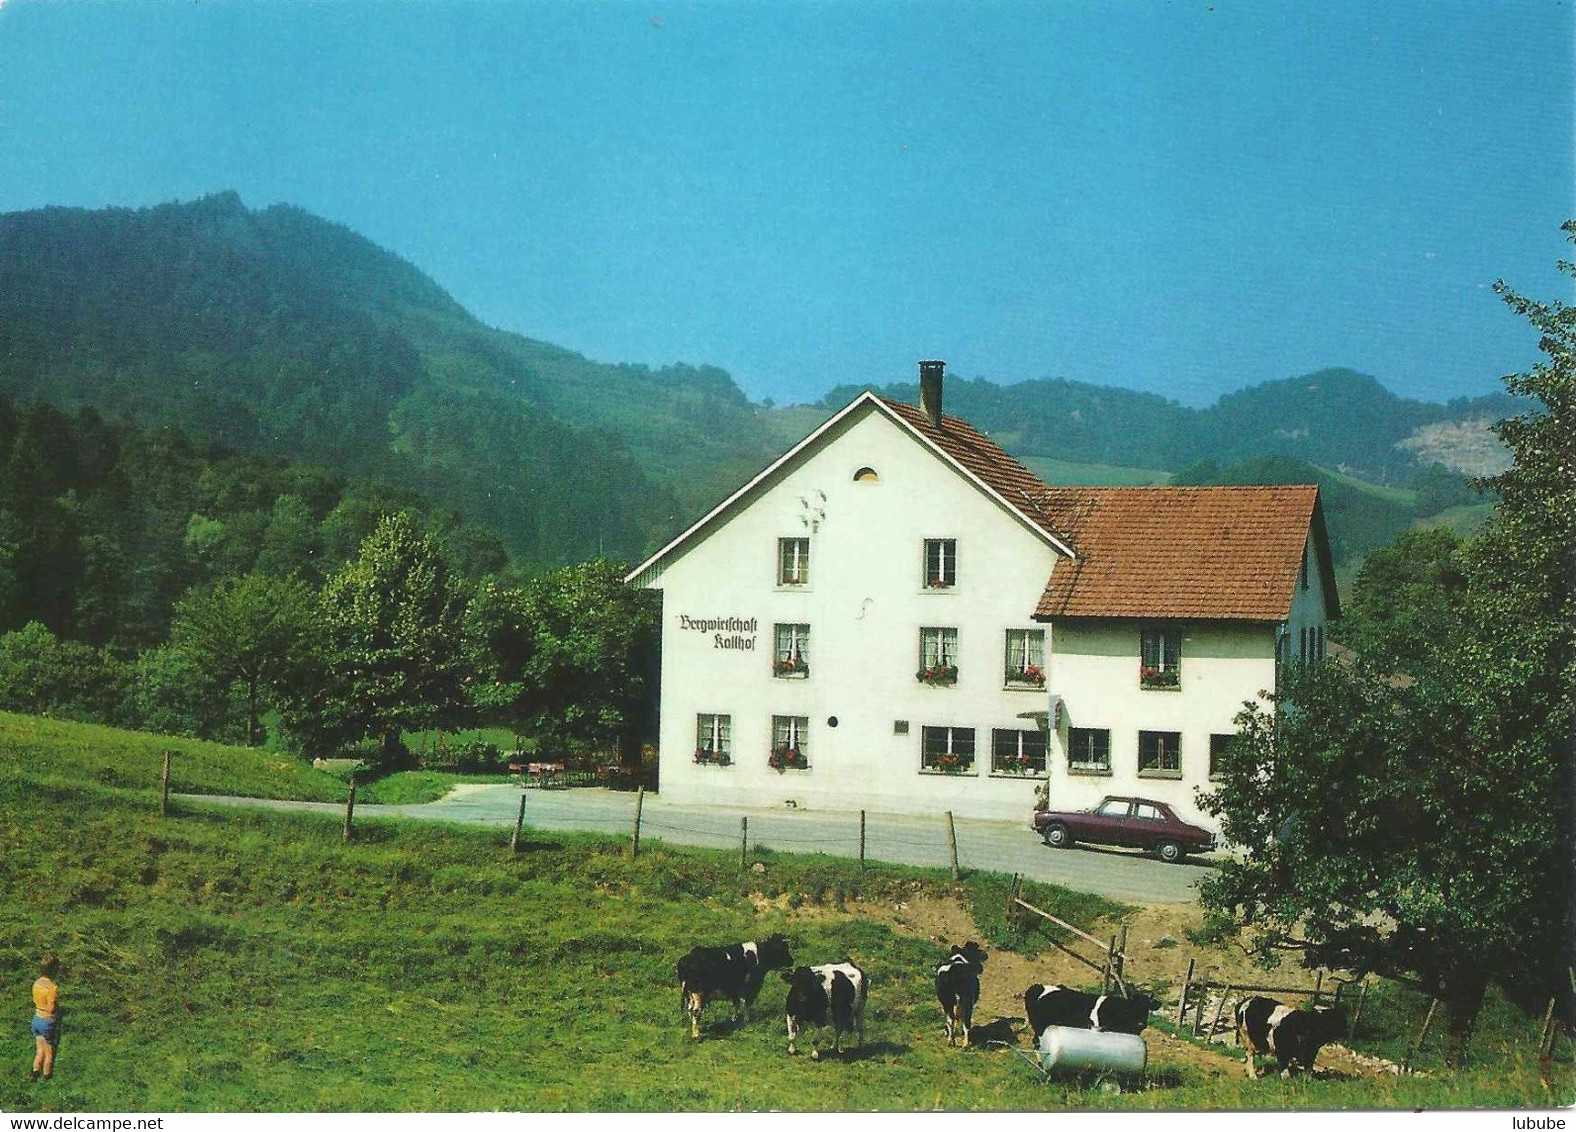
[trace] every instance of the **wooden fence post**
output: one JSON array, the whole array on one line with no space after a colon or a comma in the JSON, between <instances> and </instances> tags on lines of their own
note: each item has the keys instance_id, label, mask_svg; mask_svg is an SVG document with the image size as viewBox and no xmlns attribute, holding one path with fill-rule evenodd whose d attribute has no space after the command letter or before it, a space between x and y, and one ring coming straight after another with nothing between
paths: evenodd
<instances>
[{"instance_id":1,"label":"wooden fence post","mask_svg":"<svg viewBox=\"0 0 1576 1132\"><path fill-rule=\"evenodd\" d=\"M1222 993L1213 1019L1209 1029L1208 1035L1212 1040L1219 1031L1220 1022L1224 1007L1233 989L1231 985L1227 984Z\"/></svg>"},{"instance_id":2,"label":"wooden fence post","mask_svg":"<svg viewBox=\"0 0 1576 1132\"><path fill-rule=\"evenodd\" d=\"M1415 1044L1409 1049L1403 1064L1403 1072L1410 1072L1413 1058L1421 1052L1424 1043L1438 1004L1438 998L1432 998L1422 1026Z\"/></svg>"},{"instance_id":3,"label":"wooden fence post","mask_svg":"<svg viewBox=\"0 0 1576 1132\"><path fill-rule=\"evenodd\" d=\"M522 789L517 817L510 843L511 853L518 854L526 805L526 792Z\"/></svg>"},{"instance_id":4,"label":"wooden fence post","mask_svg":"<svg viewBox=\"0 0 1576 1132\"><path fill-rule=\"evenodd\" d=\"M1194 1011L1192 1034L1196 1038L1202 1031L1204 1010L1207 1003L1207 994L1210 983L1206 980L1199 983L1200 1000Z\"/></svg>"},{"instance_id":5,"label":"wooden fence post","mask_svg":"<svg viewBox=\"0 0 1576 1132\"><path fill-rule=\"evenodd\" d=\"M865 867L866 829L866 811L862 809L859 815L858 857L860 870L863 871Z\"/></svg>"},{"instance_id":6,"label":"wooden fence post","mask_svg":"<svg viewBox=\"0 0 1576 1132\"><path fill-rule=\"evenodd\" d=\"M1348 1030L1348 1039L1354 1038L1369 989L1369 980L1365 977L1360 988L1358 1000Z\"/></svg>"},{"instance_id":7,"label":"wooden fence post","mask_svg":"<svg viewBox=\"0 0 1576 1132\"><path fill-rule=\"evenodd\" d=\"M947 828L949 843L951 866L951 874L954 881L960 879L960 874L956 836L952 811L948 810L946 816Z\"/></svg>"},{"instance_id":8,"label":"wooden fence post","mask_svg":"<svg viewBox=\"0 0 1576 1132\"><path fill-rule=\"evenodd\" d=\"M741 837L740 866L741 870L747 867L748 825L748 820L747 816L741 816Z\"/></svg>"},{"instance_id":9,"label":"wooden fence post","mask_svg":"<svg viewBox=\"0 0 1576 1132\"><path fill-rule=\"evenodd\" d=\"M350 782L343 827L342 842L349 843L353 838L353 817L357 785L353 778Z\"/></svg>"},{"instance_id":10,"label":"wooden fence post","mask_svg":"<svg viewBox=\"0 0 1576 1132\"><path fill-rule=\"evenodd\" d=\"M1175 1024L1180 1027L1184 1018L1189 990L1192 980L1195 962L1194 958L1190 958L1179 998Z\"/></svg>"},{"instance_id":11,"label":"wooden fence post","mask_svg":"<svg viewBox=\"0 0 1576 1132\"><path fill-rule=\"evenodd\" d=\"M1325 973L1322 968L1317 971L1316 984L1311 999L1311 1005L1317 1007L1320 1002L1322 985Z\"/></svg>"},{"instance_id":12,"label":"wooden fence post","mask_svg":"<svg viewBox=\"0 0 1576 1132\"><path fill-rule=\"evenodd\" d=\"M1128 924L1125 919L1121 924L1120 941L1117 947L1115 972L1118 982L1121 983L1125 974L1125 957L1128 941Z\"/></svg>"},{"instance_id":13,"label":"wooden fence post","mask_svg":"<svg viewBox=\"0 0 1576 1132\"><path fill-rule=\"evenodd\" d=\"M167 816L169 805L169 792L171 772L171 766L173 751L166 748L163 752L162 763L160 809L160 816Z\"/></svg>"},{"instance_id":14,"label":"wooden fence post","mask_svg":"<svg viewBox=\"0 0 1576 1132\"><path fill-rule=\"evenodd\" d=\"M1115 936L1112 936L1108 945L1104 967L1102 973L1102 994L1109 994L1112 970L1114 962L1115 942Z\"/></svg>"},{"instance_id":15,"label":"wooden fence post","mask_svg":"<svg viewBox=\"0 0 1576 1132\"><path fill-rule=\"evenodd\" d=\"M631 854L632 859L638 858L640 831L644 794L644 786L637 788L637 794L632 833Z\"/></svg>"}]
</instances>

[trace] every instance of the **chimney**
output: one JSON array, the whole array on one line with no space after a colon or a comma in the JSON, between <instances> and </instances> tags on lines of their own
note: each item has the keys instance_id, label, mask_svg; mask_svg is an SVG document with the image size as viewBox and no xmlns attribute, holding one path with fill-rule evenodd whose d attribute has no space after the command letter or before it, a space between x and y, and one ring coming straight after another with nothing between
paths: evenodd
<instances>
[{"instance_id":1,"label":"chimney","mask_svg":"<svg viewBox=\"0 0 1576 1132\"><path fill-rule=\"evenodd\" d=\"M940 429L942 422L942 392L945 367L946 362L938 360L925 360L919 362L920 376L920 407L935 428Z\"/></svg>"}]
</instances>

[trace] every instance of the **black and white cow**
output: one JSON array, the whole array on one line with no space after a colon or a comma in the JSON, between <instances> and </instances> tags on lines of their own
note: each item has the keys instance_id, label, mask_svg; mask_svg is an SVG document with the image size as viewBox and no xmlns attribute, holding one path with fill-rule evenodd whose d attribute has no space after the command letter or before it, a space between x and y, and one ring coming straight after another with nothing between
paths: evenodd
<instances>
[{"instance_id":1,"label":"black and white cow","mask_svg":"<svg viewBox=\"0 0 1576 1132\"><path fill-rule=\"evenodd\" d=\"M981 973L988 954L975 942L970 941L961 947L952 947L947 960L936 969L934 984L937 996L944 1012L949 1046L955 1046L955 1031L961 1030L963 1048L969 1048L972 1013L979 997Z\"/></svg>"},{"instance_id":2,"label":"black and white cow","mask_svg":"<svg viewBox=\"0 0 1576 1132\"><path fill-rule=\"evenodd\" d=\"M785 1009L788 1034L788 1053L797 1054L796 1042L800 1029L807 1027L821 1028L828 1024L828 1014L834 1031L834 1052L841 1053L841 1036L847 1032L856 1032L860 1048L864 1039L863 1014L866 1000L867 982L864 972L850 961L809 967L802 966L783 972L782 977L790 985ZM818 1038L812 1042L812 1059L819 1059Z\"/></svg>"},{"instance_id":3,"label":"black and white cow","mask_svg":"<svg viewBox=\"0 0 1576 1132\"><path fill-rule=\"evenodd\" d=\"M1023 994L1026 1015L1037 1043L1047 1026L1060 1026L1118 1033L1138 1034L1148 1025L1149 1015L1162 1004L1145 993L1127 999L1110 995L1097 995L1056 985L1033 984Z\"/></svg>"},{"instance_id":4,"label":"black and white cow","mask_svg":"<svg viewBox=\"0 0 1576 1132\"><path fill-rule=\"evenodd\" d=\"M726 999L733 1003L735 1021L742 1020L744 1007L753 1006L768 970L792 966L792 959L786 939L781 934L774 934L758 942L745 942L723 947L696 946L677 963L677 971L681 986L681 1006L690 1019L693 1038L700 1038L700 1018L706 1004L711 1000Z\"/></svg>"},{"instance_id":5,"label":"black and white cow","mask_svg":"<svg viewBox=\"0 0 1576 1132\"><path fill-rule=\"evenodd\" d=\"M1343 1035L1346 1027L1345 1010L1339 1005L1302 1010L1294 1009L1268 997L1254 996L1239 1002L1235 1011L1237 1042L1245 1052L1248 1078L1255 1079L1262 1075L1255 1065L1255 1055L1268 1054L1275 1057L1284 1077L1288 1077L1294 1065L1311 1072L1321 1046Z\"/></svg>"}]
</instances>

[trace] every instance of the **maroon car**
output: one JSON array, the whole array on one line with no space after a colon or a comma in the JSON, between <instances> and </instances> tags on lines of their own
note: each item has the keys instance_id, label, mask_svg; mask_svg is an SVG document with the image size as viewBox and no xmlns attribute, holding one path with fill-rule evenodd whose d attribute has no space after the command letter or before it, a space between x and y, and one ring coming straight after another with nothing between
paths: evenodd
<instances>
[{"instance_id":1,"label":"maroon car","mask_svg":"<svg viewBox=\"0 0 1576 1132\"><path fill-rule=\"evenodd\" d=\"M1108 796L1092 810L1072 812L1036 811L1032 825L1048 846L1065 849L1080 840L1095 844L1134 847L1154 852L1160 859L1169 863L1178 862L1190 853L1205 852L1216 848L1215 838L1209 831L1180 820L1166 803L1145 798Z\"/></svg>"}]
</instances>

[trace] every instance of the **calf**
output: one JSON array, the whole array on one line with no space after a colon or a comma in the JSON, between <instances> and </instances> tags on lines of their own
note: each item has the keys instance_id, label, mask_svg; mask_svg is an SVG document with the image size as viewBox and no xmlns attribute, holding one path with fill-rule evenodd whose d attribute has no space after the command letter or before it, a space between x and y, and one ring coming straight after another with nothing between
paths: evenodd
<instances>
[{"instance_id":1,"label":"calf","mask_svg":"<svg viewBox=\"0 0 1576 1132\"><path fill-rule=\"evenodd\" d=\"M1107 1032L1138 1034L1147 1026L1150 1013L1159 1008L1160 1003L1145 993L1129 998L1087 993L1056 985L1033 984L1023 994L1026 1015L1037 1043L1046 1028L1053 1025Z\"/></svg>"},{"instance_id":2,"label":"calf","mask_svg":"<svg viewBox=\"0 0 1576 1132\"><path fill-rule=\"evenodd\" d=\"M1255 1065L1255 1055L1265 1053L1275 1057L1284 1077L1289 1077L1293 1064L1311 1072L1320 1047L1344 1034L1346 1023L1344 1008L1338 1005L1307 1010L1296 1010L1270 998L1255 995L1239 1002L1235 1011L1237 1043L1245 1051L1247 1075L1252 1080L1262 1075Z\"/></svg>"},{"instance_id":3,"label":"calf","mask_svg":"<svg viewBox=\"0 0 1576 1132\"><path fill-rule=\"evenodd\" d=\"M944 1012L949 1047L955 1045L955 1031L961 1028L963 1048L969 1048L972 1012L979 998L980 976L988 954L971 940L961 948L953 947L947 960L936 969L934 985L938 999Z\"/></svg>"},{"instance_id":4,"label":"calf","mask_svg":"<svg viewBox=\"0 0 1576 1132\"><path fill-rule=\"evenodd\" d=\"M678 961L677 971L681 984L681 1006L690 1019L693 1038L700 1038L700 1018L706 1004L714 999L727 999L733 1003L735 1021L742 1020L743 1008L754 1005L767 970L792 966L792 959L786 939L781 934L774 934L758 942L745 942L723 947L696 947Z\"/></svg>"},{"instance_id":5,"label":"calf","mask_svg":"<svg viewBox=\"0 0 1576 1132\"><path fill-rule=\"evenodd\" d=\"M863 1045L863 1013L866 999L867 981L863 971L849 961L809 967L802 966L783 972L782 977L789 985L786 1007L789 1055L797 1053L796 1042L800 1028L807 1027L821 1028L827 1024L829 1011L834 1033L834 1053L840 1053L842 1033L853 1031L857 1033L859 1046ZM812 1059L819 1059L818 1039L812 1043Z\"/></svg>"}]
</instances>

